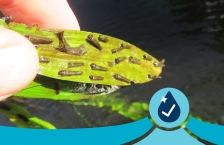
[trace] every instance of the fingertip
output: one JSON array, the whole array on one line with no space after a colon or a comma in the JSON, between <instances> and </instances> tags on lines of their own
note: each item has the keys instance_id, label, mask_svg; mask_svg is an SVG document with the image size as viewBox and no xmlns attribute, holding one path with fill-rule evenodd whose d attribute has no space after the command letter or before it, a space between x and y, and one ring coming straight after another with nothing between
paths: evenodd
<instances>
[{"instance_id":1,"label":"fingertip","mask_svg":"<svg viewBox=\"0 0 224 145\"><path fill-rule=\"evenodd\" d=\"M0 81L0 96L7 96L7 95L18 91L26 87L34 78L36 76L39 63L37 51L35 49L32 43L29 42L26 38L19 34L13 31L7 29L1 28L0 29Z\"/></svg>"},{"instance_id":2,"label":"fingertip","mask_svg":"<svg viewBox=\"0 0 224 145\"><path fill-rule=\"evenodd\" d=\"M0 102L3 101L4 101L8 98L12 96L12 92L11 94L7 94L7 95L0 96Z\"/></svg>"},{"instance_id":3,"label":"fingertip","mask_svg":"<svg viewBox=\"0 0 224 145\"><path fill-rule=\"evenodd\" d=\"M35 24L39 24L37 25L44 28L55 29L65 29L80 30L80 27L76 17L72 11L69 5L66 0L62 0L58 1L54 0L15 0L9 2L5 4L0 3L0 7L3 14L6 15L12 15L13 17L13 21L17 22L18 23L24 23L27 25L31 26ZM5 0L8 1L10 0Z\"/></svg>"}]
</instances>

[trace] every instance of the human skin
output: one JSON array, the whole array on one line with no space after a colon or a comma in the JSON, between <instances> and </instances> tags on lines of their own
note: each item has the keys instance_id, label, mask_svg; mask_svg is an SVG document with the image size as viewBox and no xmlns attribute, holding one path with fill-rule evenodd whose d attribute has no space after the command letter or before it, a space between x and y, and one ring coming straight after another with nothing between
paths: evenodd
<instances>
[{"instance_id":1,"label":"human skin","mask_svg":"<svg viewBox=\"0 0 224 145\"><path fill-rule=\"evenodd\" d=\"M35 48L32 43L28 41L25 37L13 31L2 28L0 28L0 101L4 100L9 97L14 93L26 87L36 76L39 63L38 56ZM10 15L13 17L12 21L19 23L23 23L29 26L36 24L40 27L54 29L65 29L80 30L78 22L74 14L68 4L66 0L0 0L0 11L6 16Z\"/></svg>"}]
</instances>

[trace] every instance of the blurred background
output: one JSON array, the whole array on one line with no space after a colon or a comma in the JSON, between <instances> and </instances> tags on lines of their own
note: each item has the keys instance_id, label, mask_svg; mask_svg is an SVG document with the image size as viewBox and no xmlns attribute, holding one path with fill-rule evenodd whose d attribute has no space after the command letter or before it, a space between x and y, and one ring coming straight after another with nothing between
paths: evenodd
<instances>
[{"instance_id":1,"label":"blurred background","mask_svg":"<svg viewBox=\"0 0 224 145\"><path fill-rule=\"evenodd\" d=\"M161 79L154 80L148 83L137 85L133 85L103 98L104 103L97 107L88 103L83 103L83 101L77 101L73 103L55 101L44 99L9 99L8 102L13 102L23 107L33 115L38 117L51 123L58 128L75 128L113 125L127 123L145 117L149 115L147 109L141 109L134 114L124 115L119 111L123 107L127 108L136 103L148 104L153 94L160 89L166 87L173 87L182 91L187 97L189 101L191 109L191 114L213 123L224 124L224 32L224 0L121 0L68 0L68 1L78 20L82 30L100 33L112 36L129 42L137 46L160 60L165 58L166 62L166 66L163 70ZM11 126L15 126L4 115L0 113L0 125ZM113 108L117 103L120 109Z\"/></svg>"}]
</instances>

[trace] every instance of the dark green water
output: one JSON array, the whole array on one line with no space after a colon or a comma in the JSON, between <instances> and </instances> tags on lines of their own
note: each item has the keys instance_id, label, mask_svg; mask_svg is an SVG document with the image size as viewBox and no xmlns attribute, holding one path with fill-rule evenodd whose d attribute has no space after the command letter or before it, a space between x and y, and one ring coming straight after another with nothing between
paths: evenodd
<instances>
[{"instance_id":1,"label":"dark green water","mask_svg":"<svg viewBox=\"0 0 224 145\"><path fill-rule=\"evenodd\" d=\"M166 58L166 67L163 69L162 78L145 84L131 86L121 90L119 97L124 98L130 102L143 102L148 103L152 95L158 90L165 87L173 87L179 89L185 93L189 100L191 108L191 113L204 119L224 125L224 32L224 0L153 0L142 0L138 1L134 0L68 0L79 21L82 30L91 31L109 35L125 40L141 48L159 59ZM37 116L52 123L57 127L61 128L68 127L79 127L98 126L112 125L126 123L132 121L116 113L113 113L89 106L77 106L75 111L71 105L57 101L33 99L19 104L23 106L32 114ZM11 125L4 116L0 114L0 125ZM82 117L76 113L81 112ZM82 121L84 116L86 121Z\"/></svg>"}]
</instances>

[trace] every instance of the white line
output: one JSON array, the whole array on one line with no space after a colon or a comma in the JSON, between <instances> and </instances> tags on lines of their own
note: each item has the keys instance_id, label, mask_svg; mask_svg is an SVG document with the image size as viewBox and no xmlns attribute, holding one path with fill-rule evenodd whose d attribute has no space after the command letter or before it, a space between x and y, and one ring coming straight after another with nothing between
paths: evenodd
<instances>
[{"instance_id":1,"label":"white line","mask_svg":"<svg viewBox=\"0 0 224 145\"><path fill-rule=\"evenodd\" d=\"M168 117L169 117L175 107L175 104L174 104L169 111L168 114L166 112L162 111L162 115L163 114Z\"/></svg>"}]
</instances>

